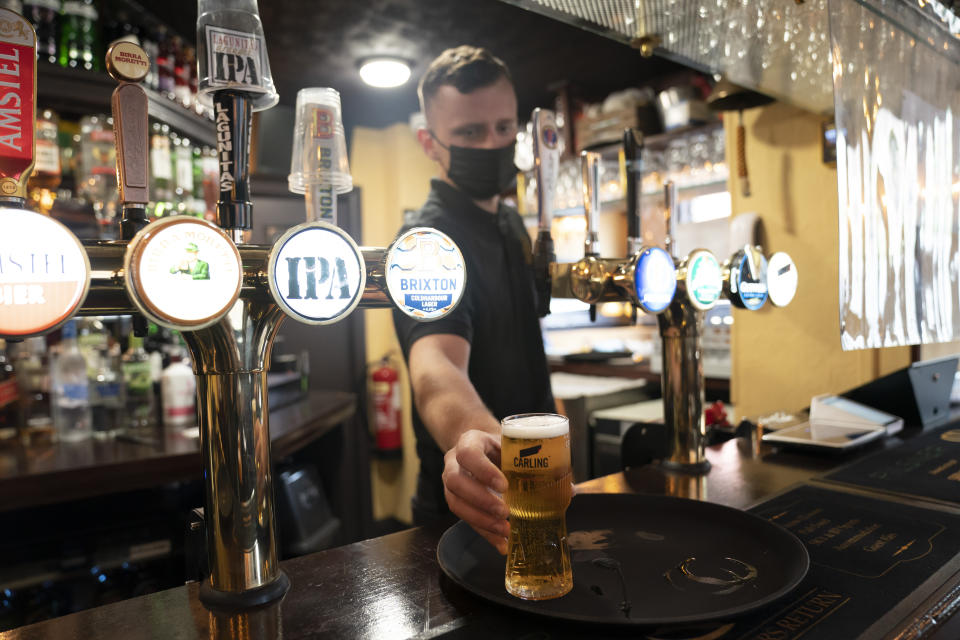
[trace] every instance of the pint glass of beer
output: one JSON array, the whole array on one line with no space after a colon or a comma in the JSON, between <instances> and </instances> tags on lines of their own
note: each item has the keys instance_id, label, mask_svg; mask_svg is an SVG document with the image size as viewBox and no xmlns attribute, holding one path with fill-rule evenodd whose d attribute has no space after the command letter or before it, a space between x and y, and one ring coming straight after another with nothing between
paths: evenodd
<instances>
[{"instance_id":1,"label":"pint glass of beer","mask_svg":"<svg viewBox=\"0 0 960 640\"><path fill-rule=\"evenodd\" d=\"M510 529L504 586L510 594L524 599L539 600L561 597L572 589L573 582L565 519L565 513L572 496L569 426L567 417L553 414L521 414L502 419L501 467L508 481L507 502L510 514Z\"/></svg>"}]
</instances>

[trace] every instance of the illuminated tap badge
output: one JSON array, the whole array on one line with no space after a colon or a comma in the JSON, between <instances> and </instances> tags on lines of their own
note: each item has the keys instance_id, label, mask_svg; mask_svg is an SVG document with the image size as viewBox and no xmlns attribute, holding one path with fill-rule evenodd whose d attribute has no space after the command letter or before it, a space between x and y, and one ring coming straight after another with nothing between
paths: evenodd
<instances>
[{"instance_id":1,"label":"illuminated tap badge","mask_svg":"<svg viewBox=\"0 0 960 640\"><path fill-rule=\"evenodd\" d=\"M214 224L189 216L172 216L150 223L129 242L124 261L127 276L125 282L128 293L135 304L144 315L159 325L178 330L195 330L214 324L230 310L239 297L243 275L240 255L232 240Z\"/></svg>"},{"instance_id":2,"label":"illuminated tap badge","mask_svg":"<svg viewBox=\"0 0 960 640\"><path fill-rule=\"evenodd\" d=\"M666 251L658 247L647 247L640 252L637 259L634 275L634 285L638 306L646 312L655 314L663 311L671 304L677 287L676 270L673 259Z\"/></svg>"},{"instance_id":3,"label":"illuminated tap badge","mask_svg":"<svg viewBox=\"0 0 960 640\"><path fill-rule=\"evenodd\" d=\"M759 310L765 303L768 296L767 273L767 259L758 251L751 247L735 253L731 262L729 284L731 301L735 306L751 310Z\"/></svg>"},{"instance_id":4,"label":"illuminated tap badge","mask_svg":"<svg viewBox=\"0 0 960 640\"><path fill-rule=\"evenodd\" d=\"M362 253L350 236L339 227L320 221L299 225L287 231L276 243L270 253L268 272L270 289L276 302L288 315L301 322L317 325L330 324L341 320L354 310L359 303L366 285L366 268Z\"/></svg>"},{"instance_id":5,"label":"illuminated tap badge","mask_svg":"<svg viewBox=\"0 0 960 640\"><path fill-rule=\"evenodd\" d=\"M793 299L796 293L798 285L798 273L795 263L789 255L783 252L776 252L770 258L767 269L767 283L770 300L775 306L782 307L788 305Z\"/></svg>"},{"instance_id":6,"label":"illuminated tap badge","mask_svg":"<svg viewBox=\"0 0 960 640\"><path fill-rule=\"evenodd\" d=\"M90 267L86 253L78 240L65 226L49 217L19 209L0 209L0 227L6 231L0 235L0 336L7 338L34 336L56 328L72 316L83 303L88 291L90 279Z\"/></svg>"},{"instance_id":7,"label":"illuminated tap badge","mask_svg":"<svg viewBox=\"0 0 960 640\"><path fill-rule=\"evenodd\" d=\"M712 253L703 249L696 249L687 257L685 284L692 305L699 310L707 310L715 306L722 292L722 275L719 263Z\"/></svg>"},{"instance_id":8,"label":"illuminated tap badge","mask_svg":"<svg viewBox=\"0 0 960 640\"><path fill-rule=\"evenodd\" d=\"M414 228L401 235L390 248L386 257L386 277L389 294L399 309L408 316L424 321L436 320L449 314L461 300L466 282L466 271L463 257L458 247L448 236L434 229L426 228Z\"/></svg>"}]
</instances>

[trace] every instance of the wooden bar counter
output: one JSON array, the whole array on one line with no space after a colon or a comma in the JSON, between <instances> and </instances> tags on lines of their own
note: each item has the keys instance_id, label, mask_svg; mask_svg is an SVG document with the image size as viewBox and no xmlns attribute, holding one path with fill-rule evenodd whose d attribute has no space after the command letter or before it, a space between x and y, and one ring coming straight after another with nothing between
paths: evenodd
<instances>
[{"instance_id":1,"label":"wooden bar counter","mask_svg":"<svg viewBox=\"0 0 960 640\"><path fill-rule=\"evenodd\" d=\"M209 612L199 603L196 583L35 624L0 634L1 640L95 640L101 638L121 638L127 640L226 638L234 639L383 638L591 638L614 637L723 639L723 635L707 626L661 635L662 631L630 629L623 631L593 628L526 615L486 603L447 579L436 562L436 547L447 523L408 530L287 561L282 565L293 586L281 602L262 609L234 615ZM701 478L644 467L580 483L577 493L653 493L700 499L743 508L781 492L800 482L822 484L817 477L850 460L775 452L746 438L737 438L707 449L713 471ZM929 625L921 634L904 631L934 605L921 603L907 603L916 610L882 637L955 639L960 636L958 616Z\"/></svg>"}]
</instances>

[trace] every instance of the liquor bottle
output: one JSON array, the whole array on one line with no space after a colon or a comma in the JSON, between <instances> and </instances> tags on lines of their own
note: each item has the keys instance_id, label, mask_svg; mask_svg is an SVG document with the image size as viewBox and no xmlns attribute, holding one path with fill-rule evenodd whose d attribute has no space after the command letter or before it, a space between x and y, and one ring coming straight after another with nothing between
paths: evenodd
<instances>
[{"instance_id":1,"label":"liquor bottle","mask_svg":"<svg viewBox=\"0 0 960 640\"><path fill-rule=\"evenodd\" d=\"M77 326L77 345L86 362L88 379L94 380L100 367L100 361L101 354L106 348L109 340L107 330L102 321L96 317L90 317L75 321Z\"/></svg>"},{"instance_id":2,"label":"liquor bottle","mask_svg":"<svg viewBox=\"0 0 960 640\"><path fill-rule=\"evenodd\" d=\"M157 57L158 83L158 90L172 99L175 92L175 56L173 48L173 41L167 31L166 27L160 26L157 31L158 52Z\"/></svg>"},{"instance_id":3,"label":"liquor bottle","mask_svg":"<svg viewBox=\"0 0 960 640\"><path fill-rule=\"evenodd\" d=\"M37 51L38 59L44 61L56 64L58 59L58 44L57 35L60 7L60 0L27 0L23 5L23 14L33 25L37 35Z\"/></svg>"},{"instance_id":4,"label":"liquor bottle","mask_svg":"<svg viewBox=\"0 0 960 640\"><path fill-rule=\"evenodd\" d=\"M58 48L58 62L62 67L80 68L88 70L100 70L101 64L97 54L99 49L96 30L98 14L91 0L68 0L63 3L61 22L61 30Z\"/></svg>"},{"instance_id":5,"label":"liquor bottle","mask_svg":"<svg viewBox=\"0 0 960 640\"><path fill-rule=\"evenodd\" d=\"M124 425L124 417L126 406L124 377L121 368L120 355L116 345L110 347L104 346L99 349L98 360L99 364L91 388L91 399L93 426L93 436L100 439L112 438Z\"/></svg>"},{"instance_id":6,"label":"liquor bottle","mask_svg":"<svg viewBox=\"0 0 960 640\"><path fill-rule=\"evenodd\" d=\"M121 10L113 14L104 27L104 41L112 44L118 41L126 41L140 46L140 31L139 27L131 22L129 14L126 10Z\"/></svg>"},{"instance_id":7,"label":"liquor bottle","mask_svg":"<svg viewBox=\"0 0 960 640\"><path fill-rule=\"evenodd\" d=\"M156 398L153 385L151 358L144 348L144 339L131 333L128 340L128 350L124 353L122 363L123 375L126 385L126 422L128 430L135 435L146 435L152 432L156 424Z\"/></svg>"},{"instance_id":8,"label":"liquor bottle","mask_svg":"<svg viewBox=\"0 0 960 640\"><path fill-rule=\"evenodd\" d=\"M116 170L116 149L112 127L112 119L103 115L88 115L81 119L81 174L77 183L77 194L92 204L100 229L100 239L112 239L116 237L118 227L115 222L117 193Z\"/></svg>"},{"instance_id":9,"label":"liquor bottle","mask_svg":"<svg viewBox=\"0 0 960 640\"><path fill-rule=\"evenodd\" d=\"M16 352L15 369L18 373L18 381L20 385L22 438L25 445L30 442L49 441L53 436L53 424L51 414L50 391L50 373L46 342L43 337L33 337L24 341Z\"/></svg>"},{"instance_id":10,"label":"liquor bottle","mask_svg":"<svg viewBox=\"0 0 960 640\"><path fill-rule=\"evenodd\" d=\"M219 197L219 185L218 181L219 173L219 165L216 151L212 148L208 147L204 147L202 151L201 164L203 173L202 190L202 195L204 202L204 218L211 222L216 222L216 204Z\"/></svg>"},{"instance_id":11,"label":"liquor bottle","mask_svg":"<svg viewBox=\"0 0 960 640\"><path fill-rule=\"evenodd\" d=\"M163 421L166 428L174 430L195 426L196 422L195 400L196 396L196 381L191 368L184 360L184 353L181 347L171 353L171 363L163 372L161 381L163 408Z\"/></svg>"},{"instance_id":12,"label":"liquor bottle","mask_svg":"<svg viewBox=\"0 0 960 640\"><path fill-rule=\"evenodd\" d=\"M98 20L99 16L96 8L93 3L94 0L82 0L83 19L80 23L79 43L80 49L80 57L82 61L82 68L89 70L100 71L102 67L103 56L101 50L98 29Z\"/></svg>"},{"instance_id":13,"label":"liquor bottle","mask_svg":"<svg viewBox=\"0 0 960 640\"><path fill-rule=\"evenodd\" d=\"M156 204L155 209L155 215L160 218L170 207L173 195L172 182L172 160L168 125L155 122L152 126L152 131L150 141L150 148L151 196Z\"/></svg>"},{"instance_id":14,"label":"liquor bottle","mask_svg":"<svg viewBox=\"0 0 960 640\"><path fill-rule=\"evenodd\" d=\"M174 146L174 160L176 181L175 198L180 213L192 213L192 202L194 189L193 174L193 160L190 141L188 138L176 138Z\"/></svg>"},{"instance_id":15,"label":"liquor bottle","mask_svg":"<svg viewBox=\"0 0 960 640\"><path fill-rule=\"evenodd\" d=\"M71 320L64 324L59 354L55 357L51 366L52 400L53 421L57 439L66 442L76 442L90 437L92 422L89 385L86 362L77 345L77 330L75 321Z\"/></svg>"},{"instance_id":16,"label":"liquor bottle","mask_svg":"<svg viewBox=\"0 0 960 640\"><path fill-rule=\"evenodd\" d=\"M174 37L174 91L176 99L181 105L188 108L192 107L192 97L190 88L191 78L193 74L192 69L191 60L188 55L188 49L184 45L183 40L178 37Z\"/></svg>"},{"instance_id":17,"label":"liquor bottle","mask_svg":"<svg viewBox=\"0 0 960 640\"><path fill-rule=\"evenodd\" d=\"M142 46L150 61L150 69L143 82L144 86L155 91L159 89L159 74L157 62L159 55L159 45L154 31L150 30L144 29L142 33Z\"/></svg>"},{"instance_id":18,"label":"liquor bottle","mask_svg":"<svg viewBox=\"0 0 960 640\"><path fill-rule=\"evenodd\" d=\"M63 3L60 25L61 26L58 47L58 64L63 67L81 67L80 52L80 37L81 25L85 11L81 2L73 0L69 0Z\"/></svg>"},{"instance_id":19,"label":"liquor bottle","mask_svg":"<svg viewBox=\"0 0 960 640\"><path fill-rule=\"evenodd\" d=\"M28 182L28 191L34 210L48 215L53 206L56 195L56 189L60 185L62 177L60 149L58 143L58 116L51 110L45 109L38 113L36 120L35 149L35 161L34 170Z\"/></svg>"},{"instance_id":20,"label":"liquor bottle","mask_svg":"<svg viewBox=\"0 0 960 640\"><path fill-rule=\"evenodd\" d=\"M12 360L7 357L6 342L0 339L0 433L9 430L10 435L15 435L19 420L19 399L20 395L17 377Z\"/></svg>"}]
</instances>

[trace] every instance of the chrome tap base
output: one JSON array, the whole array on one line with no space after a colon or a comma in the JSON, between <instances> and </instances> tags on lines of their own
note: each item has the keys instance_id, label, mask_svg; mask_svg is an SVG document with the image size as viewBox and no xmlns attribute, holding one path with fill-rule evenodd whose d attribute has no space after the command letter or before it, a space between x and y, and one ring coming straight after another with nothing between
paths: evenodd
<instances>
[{"instance_id":1,"label":"chrome tap base","mask_svg":"<svg viewBox=\"0 0 960 640\"><path fill-rule=\"evenodd\" d=\"M290 580L283 571L279 571L276 579L272 582L260 587L238 592L219 591L212 586L209 579L205 579L199 588L199 599L206 608L213 611L232 612L259 607L281 599L286 594L290 587Z\"/></svg>"},{"instance_id":2,"label":"chrome tap base","mask_svg":"<svg viewBox=\"0 0 960 640\"><path fill-rule=\"evenodd\" d=\"M660 463L665 469L693 474L704 474L710 471L710 465L705 456L706 428L703 410L704 404L704 381L702 367L700 338L705 314L697 310L690 304L685 290L681 285L669 308L657 316L662 343L662 388L664 407L664 419L667 430L667 453Z\"/></svg>"}]
</instances>

